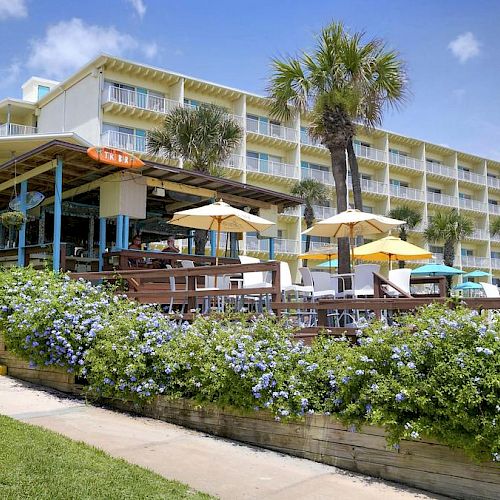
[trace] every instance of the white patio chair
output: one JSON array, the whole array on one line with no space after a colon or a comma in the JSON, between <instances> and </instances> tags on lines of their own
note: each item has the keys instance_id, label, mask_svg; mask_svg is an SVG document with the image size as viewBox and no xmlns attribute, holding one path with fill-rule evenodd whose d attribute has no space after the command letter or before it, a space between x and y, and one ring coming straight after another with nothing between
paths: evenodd
<instances>
[{"instance_id":1,"label":"white patio chair","mask_svg":"<svg viewBox=\"0 0 500 500\"><path fill-rule=\"evenodd\" d=\"M353 290L355 298L359 297L372 296L374 295L374 278L373 274L380 272L380 265L376 264L362 264L354 266Z\"/></svg>"},{"instance_id":2,"label":"white patio chair","mask_svg":"<svg viewBox=\"0 0 500 500\"><path fill-rule=\"evenodd\" d=\"M411 269L397 269L393 270L390 270L388 274L388 281L394 284L400 289L410 295L411 295L410 288ZM401 294L393 288L388 285L383 285L384 290L386 294L392 297L397 297Z\"/></svg>"},{"instance_id":3,"label":"white patio chair","mask_svg":"<svg viewBox=\"0 0 500 500\"><path fill-rule=\"evenodd\" d=\"M266 279L268 274L261 271L243 272L242 288L246 289L259 288L271 288L272 284ZM244 299L247 303L252 304L257 308L259 312L262 312L263 301L265 301L268 308L270 303L269 299L269 295L265 294L264 298L261 294L256 295L251 293L244 296ZM260 259L248 256L239 256L240 262L244 264L260 263Z\"/></svg>"},{"instance_id":4,"label":"white patio chair","mask_svg":"<svg viewBox=\"0 0 500 500\"><path fill-rule=\"evenodd\" d=\"M295 295L296 300L299 295L304 295L308 296L312 295L313 291L313 286L299 285L293 283L290 268L287 262L280 261L280 274L281 290L284 298L286 298L286 294L289 292L293 292Z\"/></svg>"},{"instance_id":5,"label":"white patio chair","mask_svg":"<svg viewBox=\"0 0 500 500\"><path fill-rule=\"evenodd\" d=\"M479 282L479 283L482 287L487 298L500 298L500 292L497 286L497 285L492 284L485 282Z\"/></svg>"}]
</instances>

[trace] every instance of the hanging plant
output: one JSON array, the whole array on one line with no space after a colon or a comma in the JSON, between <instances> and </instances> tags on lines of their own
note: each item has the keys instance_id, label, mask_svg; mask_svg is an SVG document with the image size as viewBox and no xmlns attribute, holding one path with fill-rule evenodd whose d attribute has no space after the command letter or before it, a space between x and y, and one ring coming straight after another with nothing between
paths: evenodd
<instances>
[{"instance_id":1,"label":"hanging plant","mask_svg":"<svg viewBox=\"0 0 500 500\"><path fill-rule=\"evenodd\" d=\"M0 214L0 223L8 228L11 227L18 229L26 222L26 217L22 212L18 211L9 211Z\"/></svg>"}]
</instances>

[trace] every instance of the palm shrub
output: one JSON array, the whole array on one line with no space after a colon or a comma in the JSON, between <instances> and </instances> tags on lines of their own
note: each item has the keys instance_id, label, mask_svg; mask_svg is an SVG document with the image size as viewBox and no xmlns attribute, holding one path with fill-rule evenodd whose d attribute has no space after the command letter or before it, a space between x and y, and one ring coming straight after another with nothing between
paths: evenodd
<instances>
[{"instance_id":1,"label":"palm shrub","mask_svg":"<svg viewBox=\"0 0 500 500\"><path fill-rule=\"evenodd\" d=\"M304 206L304 218L307 228L310 228L314 224L315 216L313 205L319 203L325 202L329 196L329 192L325 185L315 179L303 179L293 186L291 193L296 196L302 199ZM309 251L311 238L309 234L306 237L306 245L305 252Z\"/></svg>"},{"instance_id":2,"label":"palm shrub","mask_svg":"<svg viewBox=\"0 0 500 500\"><path fill-rule=\"evenodd\" d=\"M392 218L405 221L405 223L399 227L399 236L401 240L407 241L408 236L408 232L416 227L422 220L422 213L407 205L401 205L390 210L388 216ZM399 261L399 267L404 269L405 265L405 261Z\"/></svg>"},{"instance_id":3,"label":"palm shrub","mask_svg":"<svg viewBox=\"0 0 500 500\"><path fill-rule=\"evenodd\" d=\"M473 230L473 223L470 218L460 213L455 208L450 211L441 211L436 213L432 218L424 233L427 240L432 243L444 242L443 259L445 265L453 266L454 262L457 244L466 237L472 234ZM449 290L451 287L452 277L448 275L447 280Z\"/></svg>"},{"instance_id":4,"label":"palm shrub","mask_svg":"<svg viewBox=\"0 0 500 500\"><path fill-rule=\"evenodd\" d=\"M243 131L239 124L226 113L224 109L218 106L206 104L196 108L180 107L175 109L166 116L162 127L154 130L148 135L147 144L147 150L149 154L163 156L171 159L182 158L185 168L215 176L222 176L222 165L230 156L241 140ZM195 233L195 254L204 254L208 236L208 231L197 229Z\"/></svg>"},{"instance_id":5,"label":"palm shrub","mask_svg":"<svg viewBox=\"0 0 500 500\"><path fill-rule=\"evenodd\" d=\"M272 76L267 90L272 100L271 114L279 119L289 120L295 113L308 113L312 123L310 130L311 137L321 142L329 151L336 188L338 212L346 210L348 193L346 179L347 170L346 149L350 150L350 164L356 208L362 209L361 186L352 142L356 129L355 120L370 126L381 124L383 108L400 103L405 95L406 80L404 66L397 53L386 49L384 43L376 39L365 41L363 33L349 34L341 23L332 23L322 30L313 51L300 56L272 60ZM349 239L340 239L339 244L339 272L348 272L350 267Z\"/></svg>"},{"instance_id":6,"label":"palm shrub","mask_svg":"<svg viewBox=\"0 0 500 500\"><path fill-rule=\"evenodd\" d=\"M490 235L493 236L500 234L500 217L495 217L490 223Z\"/></svg>"}]
</instances>

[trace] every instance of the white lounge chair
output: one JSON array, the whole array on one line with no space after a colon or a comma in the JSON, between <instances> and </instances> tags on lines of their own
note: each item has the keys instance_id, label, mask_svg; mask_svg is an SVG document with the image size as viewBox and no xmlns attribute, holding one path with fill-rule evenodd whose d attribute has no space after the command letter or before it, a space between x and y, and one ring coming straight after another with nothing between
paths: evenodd
<instances>
[{"instance_id":1,"label":"white lounge chair","mask_svg":"<svg viewBox=\"0 0 500 500\"><path fill-rule=\"evenodd\" d=\"M497 285L492 284L484 282L479 282L483 289L487 298L500 298L500 292L497 286Z\"/></svg>"},{"instance_id":2,"label":"white lounge chair","mask_svg":"<svg viewBox=\"0 0 500 500\"><path fill-rule=\"evenodd\" d=\"M411 269L396 269L394 270L390 270L388 274L388 281L392 283L405 293L411 295L410 288ZM401 295L398 291L388 285L384 285L384 290L386 294L393 297L397 297Z\"/></svg>"},{"instance_id":3,"label":"white lounge chair","mask_svg":"<svg viewBox=\"0 0 500 500\"><path fill-rule=\"evenodd\" d=\"M300 295L311 296L313 292L313 287L311 284L310 286L295 284L293 283L290 268L287 262L280 261L280 274L281 290L284 298L286 298L286 294L290 292L294 292L296 299Z\"/></svg>"}]
</instances>

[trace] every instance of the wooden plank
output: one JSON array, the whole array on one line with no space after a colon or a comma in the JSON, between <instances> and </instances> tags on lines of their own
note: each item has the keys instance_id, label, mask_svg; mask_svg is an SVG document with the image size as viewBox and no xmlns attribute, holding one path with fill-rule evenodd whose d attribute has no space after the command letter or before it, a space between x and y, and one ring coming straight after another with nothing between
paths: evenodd
<instances>
[{"instance_id":1,"label":"wooden plank","mask_svg":"<svg viewBox=\"0 0 500 500\"><path fill-rule=\"evenodd\" d=\"M10 188L17 184L30 179L46 172L55 168L56 164L56 160L52 160L37 167L33 168L22 174L16 176L0 184L0 192Z\"/></svg>"}]
</instances>

